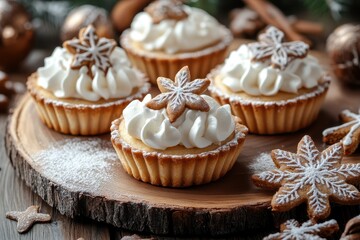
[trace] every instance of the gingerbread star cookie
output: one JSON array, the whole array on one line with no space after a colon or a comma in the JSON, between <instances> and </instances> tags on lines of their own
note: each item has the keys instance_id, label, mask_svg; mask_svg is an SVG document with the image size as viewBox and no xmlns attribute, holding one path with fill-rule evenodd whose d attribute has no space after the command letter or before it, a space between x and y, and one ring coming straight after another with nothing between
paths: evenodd
<instances>
[{"instance_id":1,"label":"gingerbread star cookie","mask_svg":"<svg viewBox=\"0 0 360 240\"><path fill-rule=\"evenodd\" d=\"M342 204L360 204L360 193L354 186L348 183L360 180L360 164L341 164L343 153L343 146L339 143L332 145L322 152L319 152L310 136L305 135L299 143L296 154L278 149L272 151L271 156L277 168L272 170L253 175L252 179L256 186L271 189L278 189L271 202L272 209L275 211L287 211L304 202L307 202L307 210L309 218L316 221L328 217L330 213L330 200Z\"/></svg>"},{"instance_id":2,"label":"gingerbread star cookie","mask_svg":"<svg viewBox=\"0 0 360 240\"><path fill-rule=\"evenodd\" d=\"M299 41L283 42L284 37L284 33L275 27L271 26L264 33L259 35L259 42L256 42L248 44L248 48L252 54L252 61L264 61L270 59L272 66L276 68L283 69L295 58L305 58L308 52L309 47L306 43Z\"/></svg>"},{"instance_id":3,"label":"gingerbread star cookie","mask_svg":"<svg viewBox=\"0 0 360 240\"><path fill-rule=\"evenodd\" d=\"M111 67L110 56L112 52L116 45L116 43L114 40L105 38L99 38L96 33L95 28L91 25L79 30L79 38L75 38L71 40L65 41L63 44L64 48L74 56L72 61L71 68L75 69L79 69L83 66L87 66L89 70L88 73L91 73L90 68L94 65L99 69L106 73L109 67Z\"/></svg>"},{"instance_id":4,"label":"gingerbread star cookie","mask_svg":"<svg viewBox=\"0 0 360 240\"><path fill-rule=\"evenodd\" d=\"M175 78L175 82L168 78L160 77L156 80L161 93L147 103L146 106L152 109L157 110L161 109L166 107L166 111L169 119L171 123L175 121L185 110L186 107L190 109L204 111L209 111L210 108L206 101L198 94L200 94L207 90L207 88L210 84L210 80L206 79L196 79L190 82L190 72L188 66L184 66L176 75Z\"/></svg>"},{"instance_id":5,"label":"gingerbread star cookie","mask_svg":"<svg viewBox=\"0 0 360 240\"><path fill-rule=\"evenodd\" d=\"M144 9L151 17L154 24L157 24L166 19L179 21L188 17L188 15L184 9L184 6L181 0L157 0Z\"/></svg>"},{"instance_id":6,"label":"gingerbread star cookie","mask_svg":"<svg viewBox=\"0 0 360 240\"><path fill-rule=\"evenodd\" d=\"M344 151L345 155L349 155L353 153L357 148L359 144L360 138L360 108L358 114L350 112L349 110L345 110L340 114L340 118L343 123L342 125L329 128L323 131L323 142L329 144L333 144L341 140L344 147Z\"/></svg>"},{"instance_id":7,"label":"gingerbread star cookie","mask_svg":"<svg viewBox=\"0 0 360 240\"><path fill-rule=\"evenodd\" d=\"M39 213L39 206L31 206L26 209L26 210L22 212L16 211L11 211L6 213L6 217L9 219L17 221L17 230L19 233L23 233L27 231L31 228L31 226L37 222L48 222L51 220L51 216L48 214Z\"/></svg>"},{"instance_id":8,"label":"gingerbread star cookie","mask_svg":"<svg viewBox=\"0 0 360 240\"><path fill-rule=\"evenodd\" d=\"M325 240L333 234L339 230L339 226L335 220L331 220L321 223L316 224L310 220L305 222L301 225L297 220L291 219L282 224L281 224L279 233L272 234L264 238L263 240L284 240L282 239L291 240L297 240L304 239L302 240L308 239Z\"/></svg>"}]
</instances>

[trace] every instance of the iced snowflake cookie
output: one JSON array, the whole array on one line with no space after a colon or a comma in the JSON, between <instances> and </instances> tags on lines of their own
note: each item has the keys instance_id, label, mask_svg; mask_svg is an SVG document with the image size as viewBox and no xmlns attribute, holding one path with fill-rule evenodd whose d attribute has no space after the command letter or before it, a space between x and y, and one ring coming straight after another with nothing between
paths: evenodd
<instances>
[{"instance_id":1,"label":"iced snowflake cookie","mask_svg":"<svg viewBox=\"0 0 360 240\"><path fill-rule=\"evenodd\" d=\"M128 103L135 99L141 99L148 93L150 85L143 73L132 67L124 51L116 45L116 41L105 38L99 38L91 25L79 31L79 37L65 42L62 47L57 47L49 58L45 58L45 66L40 68L28 78L27 86L30 93L35 101L37 110L42 121L50 128L62 133L76 135L93 135L108 132L112 120L119 116Z\"/></svg>"},{"instance_id":2,"label":"iced snowflake cookie","mask_svg":"<svg viewBox=\"0 0 360 240\"><path fill-rule=\"evenodd\" d=\"M262 134L273 134L291 132L307 127L316 119L329 86L329 76L324 73L317 59L308 54L308 46L301 41L283 42L284 36L283 32L274 27L269 27L265 33L259 35L259 42L242 45L237 50L233 51L223 64L212 71L208 76L212 83L209 89L212 96L222 104L230 104L233 114L240 117L251 133Z\"/></svg>"},{"instance_id":3,"label":"iced snowflake cookie","mask_svg":"<svg viewBox=\"0 0 360 240\"><path fill-rule=\"evenodd\" d=\"M172 78L181 67L188 65L194 78L201 78L206 77L210 70L223 61L228 47L233 39L231 32L226 27L221 25L218 21L203 10L184 5L181 0L159 0L152 3L142 12L136 15L131 25L131 28L123 33L120 40L122 46L128 54L130 59L136 67L147 73L152 83L155 84L158 76L170 77Z\"/></svg>"},{"instance_id":4,"label":"iced snowflake cookie","mask_svg":"<svg viewBox=\"0 0 360 240\"><path fill-rule=\"evenodd\" d=\"M202 184L217 180L228 172L236 162L245 139L247 128L239 123L232 114L228 105L221 106L209 96L200 94L204 92L209 84L209 79L196 79L191 81L188 67L184 67L176 74L175 81L160 76L157 80L161 93L153 98L148 94L141 103L138 99L132 102L123 110L123 116L112 123L111 131L111 140L125 171L136 179L156 185L174 187L183 187Z\"/></svg>"},{"instance_id":5,"label":"iced snowflake cookie","mask_svg":"<svg viewBox=\"0 0 360 240\"><path fill-rule=\"evenodd\" d=\"M334 127L329 128L323 131L323 142L329 144L333 144L341 140L342 144L343 144L344 150L345 155L349 155L355 152L358 147L360 139L360 108L358 114L350 112L349 110L343 110L339 117L344 124Z\"/></svg>"},{"instance_id":6,"label":"iced snowflake cookie","mask_svg":"<svg viewBox=\"0 0 360 240\"><path fill-rule=\"evenodd\" d=\"M281 224L279 233L272 234L264 238L263 240L309 240L313 239L314 240L325 240L339 230L339 226L335 220L331 220L321 223L315 223L310 220L305 222L301 225L297 220L291 219L282 224Z\"/></svg>"},{"instance_id":7,"label":"iced snowflake cookie","mask_svg":"<svg viewBox=\"0 0 360 240\"><path fill-rule=\"evenodd\" d=\"M341 164L343 153L343 146L339 143L333 145L320 153L316 147L312 139L308 136L304 136L298 145L297 154L277 149L272 151L271 155L277 169L253 175L252 179L256 186L268 189L279 189L273 197L271 203L273 211L287 211L304 202L307 202L307 209L309 217L313 220L323 219L329 216L330 212L330 200L340 204L360 204L360 193L351 183L356 182L360 180L360 164Z\"/></svg>"}]
</instances>

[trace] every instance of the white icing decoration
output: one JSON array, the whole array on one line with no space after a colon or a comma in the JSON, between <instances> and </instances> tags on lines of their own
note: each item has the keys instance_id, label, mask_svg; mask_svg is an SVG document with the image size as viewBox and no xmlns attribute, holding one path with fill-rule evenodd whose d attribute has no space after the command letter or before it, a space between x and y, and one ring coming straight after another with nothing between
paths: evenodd
<instances>
[{"instance_id":1,"label":"white icing decoration","mask_svg":"<svg viewBox=\"0 0 360 240\"><path fill-rule=\"evenodd\" d=\"M355 187L345 182L347 178L360 176L360 164L342 164L338 166L342 158L342 146L338 144L333 145L321 153L317 150L313 141L309 136L304 136L299 145L298 153L296 154L281 150L274 150L274 154L280 167L272 171L267 171L256 175L263 181L275 185L282 184L282 186L274 197L275 203L279 205L284 205L300 198L299 193L306 187L310 187L307 193L308 207L314 215L323 215L327 210L327 206L329 203L329 196L319 188L319 184L331 190L330 195L338 199L346 200L347 199L354 200L360 198L359 193Z\"/></svg>"},{"instance_id":2,"label":"white icing decoration","mask_svg":"<svg viewBox=\"0 0 360 240\"><path fill-rule=\"evenodd\" d=\"M318 223L314 224L311 220L309 220L301 225L294 219L290 219L283 224L285 228L282 232L273 234L271 234L263 239L266 240L272 240L283 239L290 240L294 239L299 240L326 240L326 238L323 238L317 235L322 232L327 232L328 230L338 226L336 220L332 220L326 221L322 223Z\"/></svg>"},{"instance_id":3,"label":"white icing decoration","mask_svg":"<svg viewBox=\"0 0 360 240\"><path fill-rule=\"evenodd\" d=\"M75 52L73 60L72 67L77 68L86 65L90 62L91 63L90 67L93 64L104 72L107 72L107 69L111 66L110 59L111 52L112 52L116 45L115 41L105 38L100 38L96 35L95 28L91 26L88 26L80 37L80 39L74 39L66 41L64 44L68 47L72 48Z\"/></svg>"},{"instance_id":4,"label":"white icing decoration","mask_svg":"<svg viewBox=\"0 0 360 240\"><path fill-rule=\"evenodd\" d=\"M275 27L272 26L267 29L265 33L259 35L259 42L252 43L248 44L248 46L253 55L253 59L258 61L263 59L270 58L272 63L274 67L279 67L280 69L284 69L292 59L297 58L302 58L306 56L309 49L309 47L306 43L299 41L295 41L282 43L285 34Z\"/></svg>"},{"instance_id":5,"label":"white icing decoration","mask_svg":"<svg viewBox=\"0 0 360 240\"><path fill-rule=\"evenodd\" d=\"M169 117L170 122L174 122L184 111L186 106L191 109L198 110L207 111L209 107L205 100L197 94L200 94L206 90L209 84L209 80L205 79L196 79L192 81L190 79L190 74L189 70L187 66L185 66L177 73L175 77L175 82L168 78L160 77L158 79L158 85L161 93L148 102L147 107L154 109L160 109L167 106L167 113Z\"/></svg>"},{"instance_id":6,"label":"white icing decoration","mask_svg":"<svg viewBox=\"0 0 360 240\"><path fill-rule=\"evenodd\" d=\"M344 110L341 114L351 119L351 121L345 123L339 126L332 127L324 130L323 132L323 136L327 136L335 132L351 126L350 130L345 136L342 141L345 147L346 146L350 146L353 142L352 137L353 139L354 135L355 132L360 130L360 108L359 110L359 114L357 114L353 113L348 110Z\"/></svg>"}]
</instances>

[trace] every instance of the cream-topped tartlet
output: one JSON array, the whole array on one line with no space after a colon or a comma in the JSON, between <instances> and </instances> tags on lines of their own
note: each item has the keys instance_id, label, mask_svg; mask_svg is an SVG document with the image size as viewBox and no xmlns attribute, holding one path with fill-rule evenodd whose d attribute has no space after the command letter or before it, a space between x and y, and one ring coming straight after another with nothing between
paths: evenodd
<instances>
[{"instance_id":1,"label":"cream-topped tartlet","mask_svg":"<svg viewBox=\"0 0 360 240\"><path fill-rule=\"evenodd\" d=\"M269 27L265 33L259 36L259 42L243 45L231 53L223 65L212 71L208 76L212 82L209 89L213 97L222 104L230 104L233 113L242 119L250 132L260 134L271 134L292 132L308 126L316 119L329 85L329 76L325 74L317 59L308 54L308 46L302 42L282 42L284 35L281 31L274 27Z\"/></svg>"},{"instance_id":2,"label":"cream-topped tartlet","mask_svg":"<svg viewBox=\"0 0 360 240\"><path fill-rule=\"evenodd\" d=\"M158 82L159 88L162 93L153 98L148 94L143 101L135 100L124 109L122 117L114 121L111 128L111 140L125 170L136 179L156 185L175 187L183 187L207 183L218 179L231 169L239 154L247 132L247 128L239 123L231 113L229 105L220 106L215 100L208 96L200 94L206 90L210 81L206 79L197 79L190 82L190 73L188 67L184 67L177 74L174 82L170 79L159 77Z\"/></svg>"},{"instance_id":3,"label":"cream-topped tartlet","mask_svg":"<svg viewBox=\"0 0 360 240\"><path fill-rule=\"evenodd\" d=\"M142 99L149 91L150 85L142 72L132 67L124 51L116 45L115 41L97 36L93 27L89 26L79 31L79 38L64 42L64 47L57 47L51 56L45 59L45 65L29 77L27 84L28 90L34 99L41 119L47 126L59 132L76 135L93 135L108 132L112 120L119 116L126 105L135 99Z\"/></svg>"},{"instance_id":4,"label":"cream-topped tartlet","mask_svg":"<svg viewBox=\"0 0 360 240\"><path fill-rule=\"evenodd\" d=\"M225 56L226 51L232 40L232 35L230 31L219 23L217 20L204 11L200 9L187 6L178 0L159 0L152 3L142 12L136 15L131 25L131 28L123 33L121 37L121 44L128 54L133 64L143 71L147 73L152 83L156 84L156 80L158 76L173 77L181 67L188 65L192 74L195 78L204 77L209 73L211 69L223 61Z\"/></svg>"}]
</instances>

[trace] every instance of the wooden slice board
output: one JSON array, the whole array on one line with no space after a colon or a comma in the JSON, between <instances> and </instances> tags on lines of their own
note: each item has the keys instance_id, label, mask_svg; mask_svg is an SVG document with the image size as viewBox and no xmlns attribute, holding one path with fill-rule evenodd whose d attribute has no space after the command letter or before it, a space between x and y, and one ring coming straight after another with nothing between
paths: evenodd
<instances>
[{"instance_id":1,"label":"wooden slice board","mask_svg":"<svg viewBox=\"0 0 360 240\"><path fill-rule=\"evenodd\" d=\"M136 180L126 174L118 160L98 159L96 164L80 161L75 164L79 173L79 179L74 179L74 169L65 170L61 153L57 161L38 160L39 153L65 140L69 141L75 137L60 134L48 129L40 120L35 110L35 106L29 95L25 95L9 119L6 137L6 148L12 164L20 176L32 190L40 196L50 205L56 208L62 213L70 217L83 216L99 221L106 222L115 226L131 230L160 234L183 235L214 235L232 234L244 231L269 228L291 215L305 219L306 215L303 210L303 206L289 213L281 214L272 213L269 206L273 191L265 191L257 188L251 183L250 178L255 169L260 170L267 167L266 163L254 165L256 161L262 153L269 153L272 149L279 148L296 152L296 145L304 134L312 136L321 150L327 146L321 142L321 133L323 129L338 124L337 116L340 111L347 108L356 112L360 102L360 90L344 88L333 81L325 103L317 121L309 128L296 133L272 136L265 136L249 135L246 140L241 154L232 170L223 178L216 182L201 186L179 189L156 187ZM355 162L360 160L359 153L345 158L343 162ZM94 137L110 143L110 133L102 136ZM88 138L80 138L79 143L88 141ZM101 146L96 146L98 151L102 151Z\"/></svg>"}]
</instances>

